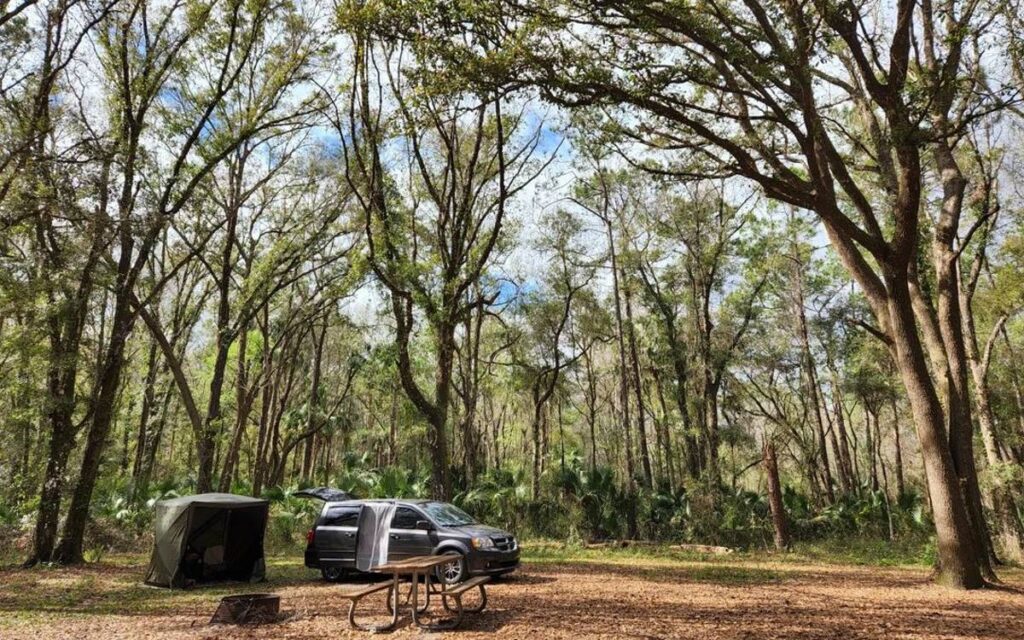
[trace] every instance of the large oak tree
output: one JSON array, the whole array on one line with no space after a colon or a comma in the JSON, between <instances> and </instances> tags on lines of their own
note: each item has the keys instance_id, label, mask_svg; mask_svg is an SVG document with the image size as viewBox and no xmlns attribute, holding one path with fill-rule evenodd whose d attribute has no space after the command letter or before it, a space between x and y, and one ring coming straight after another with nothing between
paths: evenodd
<instances>
[{"instance_id":1,"label":"large oak tree","mask_svg":"<svg viewBox=\"0 0 1024 640\"><path fill-rule=\"evenodd\" d=\"M868 299L877 325L873 330L887 344L907 392L921 446L937 532L940 580L961 588L979 587L991 572L989 543L974 466L970 404L955 268L966 180L957 159L964 128L1006 105L998 74L985 73L986 52L996 45L983 32L1000 18L979 2L901 0L877 5L817 0L811 2L735 0L641 2L568 0L534 3L495 1L454 10L448 4L408 19L410 31L433 37L422 41L459 73L490 87L537 87L545 98L564 107L594 109L609 115L608 126L624 141L642 149L634 156L661 172L682 176L738 176L754 182L770 197L816 213L837 253ZM435 37L446 29L453 38Z\"/></svg>"}]
</instances>

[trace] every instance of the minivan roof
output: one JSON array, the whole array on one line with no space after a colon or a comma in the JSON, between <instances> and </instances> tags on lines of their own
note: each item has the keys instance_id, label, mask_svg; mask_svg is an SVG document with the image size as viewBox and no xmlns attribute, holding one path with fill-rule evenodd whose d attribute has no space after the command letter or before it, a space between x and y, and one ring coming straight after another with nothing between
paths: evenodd
<instances>
[{"instance_id":1,"label":"minivan roof","mask_svg":"<svg viewBox=\"0 0 1024 640\"><path fill-rule=\"evenodd\" d=\"M327 502L328 505L337 506L355 506L367 503L391 503L419 505L437 501L429 499L399 499L388 498L384 499L355 499L340 501L331 501Z\"/></svg>"}]
</instances>

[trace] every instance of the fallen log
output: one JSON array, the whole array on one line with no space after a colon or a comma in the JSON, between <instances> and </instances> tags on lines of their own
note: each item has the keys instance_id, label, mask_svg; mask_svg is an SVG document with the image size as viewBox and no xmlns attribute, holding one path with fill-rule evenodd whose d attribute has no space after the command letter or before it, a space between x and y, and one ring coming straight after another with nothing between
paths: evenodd
<instances>
[{"instance_id":1,"label":"fallen log","mask_svg":"<svg viewBox=\"0 0 1024 640\"><path fill-rule=\"evenodd\" d=\"M654 541L638 540L612 540L583 543L580 547L584 549L605 549L639 547L674 550L715 555L724 555L734 553L735 549L723 546L696 544L672 544L668 545ZM553 541L546 541L542 542L527 543L528 548L541 549L563 549L569 547L568 543Z\"/></svg>"},{"instance_id":2,"label":"fallen log","mask_svg":"<svg viewBox=\"0 0 1024 640\"><path fill-rule=\"evenodd\" d=\"M675 550L716 555L723 555L733 553L734 549L727 547L711 545L695 544L675 544L667 545L658 542L642 540L619 540L613 541L585 545L588 548L623 548L636 547L655 548Z\"/></svg>"},{"instance_id":3,"label":"fallen log","mask_svg":"<svg viewBox=\"0 0 1024 640\"><path fill-rule=\"evenodd\" d=\"M678 544L674 545L669 545L668 549L679 550L698 553L703 553L715 555L724 555L734 553L735 549L729 548L730 547L707 545L693 544Z\"/></svg>"}]
</instances>

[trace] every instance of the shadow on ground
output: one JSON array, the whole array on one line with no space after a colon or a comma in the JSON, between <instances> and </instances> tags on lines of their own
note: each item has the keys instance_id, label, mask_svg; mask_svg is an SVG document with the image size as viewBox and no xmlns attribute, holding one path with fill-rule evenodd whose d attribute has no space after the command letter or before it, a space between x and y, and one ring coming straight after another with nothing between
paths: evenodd
<instances>
[{"instance_id":1,"label":"shadow on ground","mask_svg":"<svg viewBox=\"0 0 1024 640\"><path fill-rule=\"evenodd\" d=\"M560 638L863 638L967 638L998 640L1024 637L1024 575L1018 570L1004 571L1005 586L969 593L948 590L929 583L927 568L884 568L748 561L651 563L641 562L571 562L528 565L514 575L494 582L488 590L489 606L482 614L468 615L459 631L436 636L495 638L545 637ZM275 560L269 568L270 581L257 584L237 583L179 591L149 588L139 584L143 566L98 565L72 569L0 569L0 637L36 639L55 637L96 638L279 638L367 637L347 626L347 602L335 595L384 578L358 575L342 584L326 583L299 565ZM206 624L223 594L272 591L282 596L282 609L294 614L282 624L237 628ZM383 592L366 599L359 608L367 622L383 622L387 617ZM393 637L418 635L406 615Z\"/></svg>"}]
</instances>

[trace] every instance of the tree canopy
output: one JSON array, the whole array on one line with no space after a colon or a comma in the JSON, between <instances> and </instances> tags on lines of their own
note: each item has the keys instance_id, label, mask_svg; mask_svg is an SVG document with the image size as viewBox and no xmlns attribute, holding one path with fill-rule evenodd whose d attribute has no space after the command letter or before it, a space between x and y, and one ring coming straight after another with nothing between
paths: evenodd
<instances>
[{"instance_id":1,"label":"tree canopy","mask_svg":"<svg viewBox=\"0 0 1024 640\"><path fill-rule=\"evenodd\" d=\"M147 501L172 492L234 491L263 496L321 483L368 495L433 495L542 536L684 540L788 548L795 539L848 535L933 538L938 579L956 588L980 588L1004 560L1024 561L1024 324L1022 146L1023 55L1018 0L845 2L772 0L344 2L254 0L40 0L0 7L0 464L0 523L32 539L22 550L28 562L80 563L106 518L145 523Z\"/></svg>"}]
</instances>

